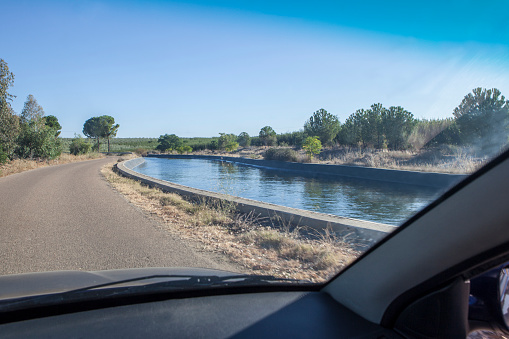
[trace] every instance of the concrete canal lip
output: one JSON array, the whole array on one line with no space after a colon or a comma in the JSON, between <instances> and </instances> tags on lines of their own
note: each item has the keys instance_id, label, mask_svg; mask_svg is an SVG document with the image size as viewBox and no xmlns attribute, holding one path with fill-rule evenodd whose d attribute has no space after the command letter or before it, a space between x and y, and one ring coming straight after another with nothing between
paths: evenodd
<instances>
[{"instance_id":1,"label":"concrete canal lip","mask_svg":"<svg viewBox=\"0 0 509 339\"><path fill-rule=\"evenodd\" d=\"M467 175L451 174L428 172L407 171L356 166L300 163L235 157L200 155L184 155L162 154L152 154L147 156L153 158L186 159L198 159L222 161L227 161L255 167L262 167L306 174L312 173L316 176L338 176L351 178L373 180L380 181L441 188L451 186L467 177Z\"/></svg>"},{"instance_id":2,"label":"concrete canal lip","mask_svg":"<svg viewBox=\"0 0 509 339\"><path fill-rule=\"evenodd\" d=\"M116 164L118 171L125 176L138 180L152 187L156 187L166 192L177 193L191 200L225 200L235 203L239 212L244 213L251 213L260 217L280 218L284 222L299 226L306 226L320 231L329 227L340 236L346 236L350 239L360 243L373 244L398 227L390 225L321 213L283 206L194 188L154 178L137 172L132 169L144 162L144 158L136 158ZM384 181L436 187L449 185L467 176L390 170L349 166L291 163L231 157L184 155L150 155L150 157L165 158L189 158L235 162L242 164L303 173L312 171L315 175L323 175L328 176L333 175Z\"/></svg>"},{"instance_id":3,"label":"concrete canal lip","mask_svg":"<svg viewBox=\"0 0 509 339\"><path fill-rule=\"evenodd\" d=\"M372 244L380 240L388 233L396 229L395 226L348 218L287 207L209 191L202 190L158 179L135 172L133 168L144 162L144 158L136 158L116 164L118 171L125 176L139 181L152 187L156 187L166 192L176 193L189 199L199 201L204 200L225 200L235 203L239 212L244 213L252 213L257 216L261 217L280 218L285 222L295 225L302 226L306 226L318 230L323 230L329 227L340 236L345 236L360 243Z\"/></svg>"}]
</instances>

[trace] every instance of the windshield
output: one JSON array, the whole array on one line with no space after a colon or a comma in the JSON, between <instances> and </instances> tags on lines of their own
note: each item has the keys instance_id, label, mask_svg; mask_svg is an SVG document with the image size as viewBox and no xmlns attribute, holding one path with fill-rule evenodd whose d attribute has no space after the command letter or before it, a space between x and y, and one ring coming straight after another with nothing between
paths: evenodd
<instances>
[{"instance_id":1,"label":"windshield","mask_svg":"<svg viewBox=\"0 0 509 339\"><path fill-rule=\"evenodd\" d=\"M313 282L325 282L449 189L505 150L509 141L509 31L506 2L484 7L434 1L425 4L368 2L341 4L333 1L303 2L191 1L94 1L66 2L10 1L2 3L4 33L0 55L0 240L1 275L65 270L86 271L156 267L195 267Z\"/></svg>"}]
</instances>

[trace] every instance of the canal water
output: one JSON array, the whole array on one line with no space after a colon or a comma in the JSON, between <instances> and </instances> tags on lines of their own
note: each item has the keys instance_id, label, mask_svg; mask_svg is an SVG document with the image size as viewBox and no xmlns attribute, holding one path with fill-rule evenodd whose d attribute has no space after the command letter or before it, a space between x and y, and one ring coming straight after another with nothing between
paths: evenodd
<instances>
[{"instance_id":1,"label":"canal water","mask_svg":"<svg viewBox=\"0 0 509 339\"><path fill-rule=\"evenodd\" d=\"M145 162L132 170L156 178L195 188L237 196L284 206L393 225L397 226L438 197L443 190L429 187L332 176L321 177L277 169L263 168L228 162L202 159L183 159L145 158Z\"/></svg>"}]
</instances>

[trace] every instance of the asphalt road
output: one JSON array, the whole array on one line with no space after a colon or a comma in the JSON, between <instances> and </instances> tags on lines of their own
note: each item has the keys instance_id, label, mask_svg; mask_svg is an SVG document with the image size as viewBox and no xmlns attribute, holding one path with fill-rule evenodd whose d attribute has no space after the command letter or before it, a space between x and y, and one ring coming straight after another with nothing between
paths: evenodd
<instances>
[{"instance_id":1,"label":"asphalt road","mask_svg":"<svg viewBox=\"0 0 509 339\"><path fill-rule=\"evenodd\" d=\"M0 178L0 274L10 274L32 272L63 270L96 270L141 267L204 267L238 271L237 267L221 256L199 251L197 245L182 240L176 235L163 229L157 220L153 220L111 188L99 172L104 164L117 160L111 157L102 159L42 168Z\"/></svg>"}]
</instances>

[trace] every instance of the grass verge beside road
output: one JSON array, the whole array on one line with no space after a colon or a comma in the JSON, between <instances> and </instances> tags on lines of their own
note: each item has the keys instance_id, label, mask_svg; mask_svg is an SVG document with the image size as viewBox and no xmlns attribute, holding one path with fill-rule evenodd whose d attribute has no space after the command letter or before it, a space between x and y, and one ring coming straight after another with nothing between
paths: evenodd
<instances>
[{"instance_id":1,"label":"grass verge beside road","mask_svg":"<svg viewBox=\"0 0 509 339\"><path fill-rule=\"evenodd\" d=\"M23 172L29 170L48 166L57 165L88 160L101 158L106 156L100 153L89 153L82 155L61 154L58 158L51 160L42 160L18 159L10 161L5 164L0 165L0 177L2 177L17 173Z\"/></svg>"},{"instance_id":2,"label":"grass verge beside road","mask_svg":"<svg viewBox=\"0 0 509 339\"><path fill-rule=\"evenodd\" d=\"M111 164L103 167L101 172L109 183L132 203L160 219L168 229L185 238L201 242L206 250L223 253L253 274L266 274L288 278L305 279L317 282L324 281L332 275L338 272L362 253L343 239L339 239L331 232L327 231L322 234L304 227L292 227L279 221L258 218L254 215L237 214L232 204L227 202L214 204L204 202L192 203L173 193L165 193L158 189L148 187L135 180L123 177L115 172Z\"/></svg>"}]
</instances>

